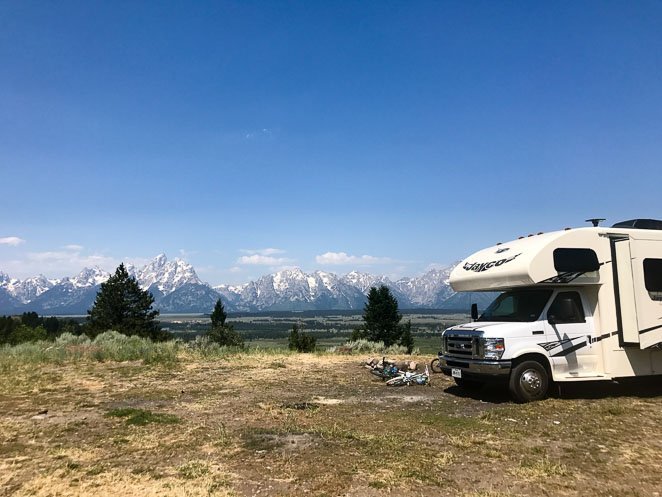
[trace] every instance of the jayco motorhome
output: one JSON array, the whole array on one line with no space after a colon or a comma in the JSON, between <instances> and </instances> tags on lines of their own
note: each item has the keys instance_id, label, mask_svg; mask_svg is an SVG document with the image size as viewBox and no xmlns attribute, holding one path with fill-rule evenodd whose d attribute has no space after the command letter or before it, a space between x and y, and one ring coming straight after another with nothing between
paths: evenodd
<instances>
[{"instance_id":1,"label":"jayco motorhome","mask_svg":"<svg viewBox=\"0 0 662 497\"><path fill-rule=\"evenodd\" d=\"M461 262L450 275L450 284L456 292L503 291L479 318L473 311L473 322L449 328L442 335L442 349L438 356L443 373L453 377L458 385L467 388L477 387L490 380L506 380L513 398L525 402L545 398L551 382L610 380L617 378L662 374L662 221L638 219L615 224L611 227L588 227L531 235L479 251Z\"/></svg>"}]
</instances>

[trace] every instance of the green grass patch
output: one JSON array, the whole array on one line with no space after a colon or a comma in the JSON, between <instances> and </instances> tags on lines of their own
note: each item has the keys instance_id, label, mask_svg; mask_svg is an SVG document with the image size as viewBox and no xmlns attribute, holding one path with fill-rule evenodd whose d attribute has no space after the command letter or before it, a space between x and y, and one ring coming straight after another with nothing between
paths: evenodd
<instances>
[{"instance_id":1,"label":"green grass patch","mask_svg":"<svg viewBox=\"0 0 662 497\"><path fill-rule=\"evenodd\" d=\"M151 423L166 424L176 424L181 422L181 419L174 415L159 413L154 413L147 410L132 408L117 408L106 413L106 417L113 417L126 418L127 425L143 426Z\"/></svg>"},{"instance_id":2,"label":"green grass patch","mask_svg":"<svg viewBox=\"0 0 662 497\"><path fill-rule=\"evenodd\" d=\"M182 465L178 467L177 471L180 476L185 479L196 479L209 474L210 470L209 465L202 461L192 461Z\"/></svg>"}]
</instances>

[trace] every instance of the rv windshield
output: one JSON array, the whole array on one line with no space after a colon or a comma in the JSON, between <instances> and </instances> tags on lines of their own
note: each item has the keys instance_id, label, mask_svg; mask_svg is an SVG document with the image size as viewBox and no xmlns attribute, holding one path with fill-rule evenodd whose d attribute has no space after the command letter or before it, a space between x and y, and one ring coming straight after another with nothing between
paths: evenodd
<instances>
[{"instance_id":1,"label":"rv windshield","mask_svg":"<svg viewBox=\"0 0 662 497\"><path fill-rule=\"evenodd\" d=\"M525 290L517 290L504 292L493 301L480 317L477 321L484 321L531 322L537 320L541 314L552 293L552 289L529 289Z\"/></svg>"}]
</instances>

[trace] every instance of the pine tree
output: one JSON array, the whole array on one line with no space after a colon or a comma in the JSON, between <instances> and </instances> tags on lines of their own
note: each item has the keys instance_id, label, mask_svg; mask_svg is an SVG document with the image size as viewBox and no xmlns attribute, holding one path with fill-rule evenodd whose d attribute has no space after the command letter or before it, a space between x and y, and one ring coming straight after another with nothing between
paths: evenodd
<instances>
[{"instance_id":1,"label":"pine tree","mask_svg":"<svg viewBox=\"0 0 662 497\"><path fill-rule=\"evenodd\" d=\"M381 285L379 288L373 287L369 290L368 300L365 306L363 315L365 336L368 340L377 342L382 341L387 347L397 343L401 336L402 330L399 324L403 316L399 313L397 301L390 291L385 285Z\"/></svg>"},{"instance_id":2,"label":"pine tree","mask_svg":"<svg viewBox=\"0 0 662 497\"><path fill-rule=\"evenodd\" d=\"M222 303L221 299L218 299L211 315L211 327L206 336L212 341L222 346L229 346L243 348L244 346L244 341L242 336L235 330L231 324L226 324L227 314Z\"/></svg>"},{"instance_id":3,"label":"pine tree","mask_svg":"<svg viewBox=\"0 0 662 497\"><path fill-rule=\"evenodd\" d=\"M294 323L291 331L289 336L288 345L289 350L297 350L299 345L299 329L298 324Z\"/></svg>"},{"instance_id":4,"label":"pine tree","mask_svg":"<svg viewBox=\"0 0 662 497\"><path fill-rule=\"evenodd\" d=\"M412 353L414 346L414 341L411 330L411 320L409 320L403 325L401 325L401 334L399 342L399 345L406 347L408 355Z\"/></svg>"},{"instance_id":5,"label":"pine tree","mask_svg":"<svg viewBox=\"0 0 662 497\"><path fill-rule=\"evenodd\" d=\"M101 287L96 297L94 305L88 312L88 328L94 335L111 329L127 335L136 335L157 340L161 340L171 336L166 332L162 331L155 318L160 313L152 308L155 299L150 292L142 290L134 277L129 276L124 264L120 264L115 273Z\"/></svg>"},{"instance_id":6,"label":"pine tree","mask_svg":"<svg viewBox=\"0 0 662 497\"><path fill-rule=\"evenodd\" d=\"M216 303L213 311L211 315L211 319L212 327L221 326L225 326L225 322L227 318L227 313L226 313L222 302L220 298L219 298Z\"/></svg>"}]
</instances>

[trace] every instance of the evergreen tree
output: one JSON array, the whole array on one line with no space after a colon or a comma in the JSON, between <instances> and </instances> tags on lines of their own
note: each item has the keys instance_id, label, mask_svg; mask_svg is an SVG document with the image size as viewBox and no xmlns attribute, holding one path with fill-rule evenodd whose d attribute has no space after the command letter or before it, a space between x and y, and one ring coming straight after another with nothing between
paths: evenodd
<instances>
[{"instance_id":1,"label":"evergreen tree","mask_svg":"<svg viewBox=\"0 0 662 497\"><path fill-rule=\"evenodd\" d=\"M2 316L0 319L0 344L10 343L13 334L19 322L13 318L9 316Z\"/></svg>"},{"instance_id":2,"label":"evergreen tree","mask_svg":"<svg viewBox=\"0 0 662 497\"><path fill-rule=\"evenodd\" d=\"M402 330L399 324L403 316L399 313L397 301L390 291L385 285L381 285L379 288L373 287L369 290L368 300L364 308L363 321L364 319L364 337L371 341L382 341L387 347L397 343L401 336Z\"/></svg>"},{"instance_id":3,"label":"evergreen tree","mask_svg":"<svg viewBox=\"0 0 662 497\"><path fill-rule=\"evenodd\" d=\"M54 339L58 337L61 333L61 329L63 322L57 318L53 316L43 319L43 326L45 329L49 338Z\"/></svg>"},{"instance_id":4,"label":"evergreen tree","mask_svg":"<svg viewBox=\"0 0 662 497\"><path fill-rule=\"evenodd\" d=\"M224 309L221 299L219 298L216 303L213 311L211 315L211 327L206 336L212 341L222 346L244 347L244 341L242 336L235 330L231 324L226 324L227 314Z\"/></svg>"},{"instance_id":5,"label":"evergreen tree","mask_svg":"<svg viewBox=\"0 0 662 497\"><path fill-rule=\"evenodd\" d=\"M288 346L289 350L297 350L299 343L299 329L298 324L294 323L288 339Z\"/></svg>"},{"instance_id":6,"label":"evergreen tree","mask_svg":"<svg viewBox=\"0 0 662 497\"><path fill-rule=\"evenodd\" d=\"M211 317L212 328L218 326L225 326L225 322L227 318L227 313L226 313L222 302L220 298L219 298L216 303L213 311Z\"/></svg>"},{"instance_id":7,"label":"evergreen tree","mask_svg":"<svg viewBox=\"0 0 662 497\"><path fill-rule=\"evenodd\" d=\"M19 324L13 331L9 339L9 343L12 345L17 345L26 342L32 342L41 340L45 340L48 338L46 330L40 325L33 328L24 324Z\"/></svg>"},{"instance_id":8,"label":"evergreen tree","mask_svg":"<svg viewBox=\"0 0 662 497\"><path fill-rule=\"evenodd\" d=\"M42 318L40 318L36 312L24 312L21 317L21 322L22 324L31 328L35 328L42 324Z\"/></svg>"},{"instance_id":9,"label":"evergreen tree","mask_svg":"<svg viewBox=\"0 0 662 497\"><path fill-rule=\"evenodd\" d=\"M288 348L291 350L295 350L299 352L313 352L316 347L316 338L308 333L304 333L296 323L295 323L290 333L288 344Z\"/></svg>"},{"instance_id":10,"label":"evergreen tree","mask_svg":"<svg viewBox=\"0 0 662 497\"><path fill-rule=\"evenodd\" d=\"M129 276L124 264L120 264L115 273L101 287L96 297L94 305L88 312L88 319L89 329L94 335L111 329L127 335L136 335L157 340L161 340L170 337L169 333L162 331L156 319L160 311L151 309L155 299L150 292L142 290L134 277Z\"/></svg>"},{"instance_id":11,"label":"evergreen tree","mask_svg":"<svg viewBox=\"0 0 662 497\"><path fill-rule=\"evenodd\" d=\"M414 346L414 341L411 330L411 320L409 320L403 325L401 325L401 334L399 344L407 348L407 353L410 354L412 353Z\"/></svg>"}]
</instances>

